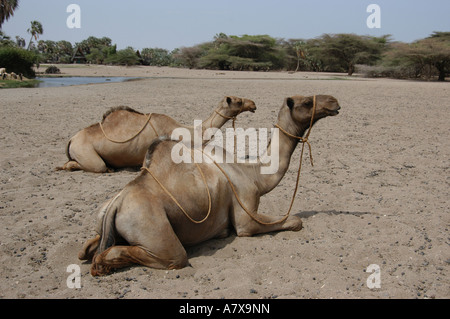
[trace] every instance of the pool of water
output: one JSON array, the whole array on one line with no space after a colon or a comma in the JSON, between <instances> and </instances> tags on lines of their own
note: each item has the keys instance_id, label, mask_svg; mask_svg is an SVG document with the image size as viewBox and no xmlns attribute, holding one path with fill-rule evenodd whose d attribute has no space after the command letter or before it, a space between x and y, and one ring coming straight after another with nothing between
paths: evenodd
<instances>
[{"instance_id":1,"label":"pool of water","mask_svg":"<svg viewBox=\"0 0 450 319\"><path fill-rule=\"evenodd\" d=\"M40 88L45 87L57 87L78 85L87 84L112 83L123 82L129 80L136 79L138 78L126 77L36 77L37 80L41 81L36 87Z\"/></svg>"}]
</instances>

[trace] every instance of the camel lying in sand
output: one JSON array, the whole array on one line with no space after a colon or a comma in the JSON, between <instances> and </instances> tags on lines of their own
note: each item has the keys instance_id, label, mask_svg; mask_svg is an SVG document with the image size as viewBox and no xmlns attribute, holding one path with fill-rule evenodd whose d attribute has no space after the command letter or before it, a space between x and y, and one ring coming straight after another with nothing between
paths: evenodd
<instances>
[{"instance_id":1,"label":"camel lying in sand","mask_svg":"<svg viewBox=\"0 0 450 319\"><path fill-rule=\"evenodd\" d=\"M177 142L158 138L149 148L142 173L111 200L104 204L100 211L96 237L86 242L78 255L81 260L92 260L91 275L105 275L113 269L138 264L154 268L171 269L179 269L187 265L187 256L184 246L194 245L213 238L222 238L227 236L232 226L235 230L238 236L251 236L255 234L284 230L299 231L302 227L302 220L296 216L285 215L282 219L271 217L257 212L260 197L269 192L278 185L289 167L290 159L301 137L305 131L321 118L337 115L340 107L334 96L316 96L316 103L313 108L313 97L294 96L286 99L279 113L277 125L281 131L278 139L272 139L272 143L278 143L279 157L279 170L272 174L261 174L261 167L268 164L232 163L217 164L213 163L190 164L186 163L174 164L171 158L171 150ZM267 152L277 148L268 147ZM163 190L164 184L169 192Z\"/></svg>"},{"instance_id":2,"label":"camel lying in sand","mask_svg":"<svg viewBox=\"0 0 450 319\"><path fill-rule=\"evenodd\" d=\"M147 150L153 140L159 136L170 135L174 129L181 127L188 128L192 132L194 128L181 125L170 117L162 114L143 114L127 107L117 107L104 114L102 122L90 126L82 130L71 138L67 146L66 153L69 160L63 167L58 167L57 170L81 170L98 173L110 172L112 168L118 168L142 166ZM222 127L229 119L234 119L241 113L246 111L255 112L256 108L255 103L248 99L228 96L224 98L209 118L203 121L202 129Z\"/></svg>"}]
</instances>

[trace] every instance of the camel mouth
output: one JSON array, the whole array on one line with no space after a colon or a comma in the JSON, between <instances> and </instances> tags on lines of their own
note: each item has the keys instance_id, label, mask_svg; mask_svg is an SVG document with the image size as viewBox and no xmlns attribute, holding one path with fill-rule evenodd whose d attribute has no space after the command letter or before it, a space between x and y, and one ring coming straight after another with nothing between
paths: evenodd
<instances>
[{"instance_id":1,"label":"camel mouth","mask_svg":"<svg viewBox=\"0 0 450 319\"><path fill-rule=\"evenodd\" d=\"M339 108L333 110L327 109L326 110L328 114L328 115L333 116L335 116L339 114L340 107L337 107Z\"/></svg>"},{"instance_id":2,"label":"camel mouth","mask_svg":"<svg viewBox=\"0 0 450 319\"><path fill-rule=\"evenodd\" d=\"M255 105L254 107L249 108L249 112L254 113L255 113L256 109L257 109Z\"/></svg>"}]
</instances>

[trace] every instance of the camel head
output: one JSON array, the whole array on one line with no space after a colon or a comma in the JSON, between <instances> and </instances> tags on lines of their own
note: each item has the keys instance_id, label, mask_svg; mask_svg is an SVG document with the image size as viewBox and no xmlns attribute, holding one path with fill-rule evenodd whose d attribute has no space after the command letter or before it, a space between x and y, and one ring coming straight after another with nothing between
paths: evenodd
<instances>
[{"instance_id":1,"label":"camel head","mask_svg":"<svg viewBox=\"0 0 450 319\"><path fill-rule=\"evenodd\" d=\"M227 96L220 102L218 111L227 116L234 117L240 114L240 113L248 111L254 113L256 109L256 106L253 100L231 96Z\"/></svg>"},{"instance_id":2,"label":"camel head","mask_svg":"<svg viewBox=\"0 0 450 319\"><path fill-rule=\"evenodd\" d=\"M289 111L290 116L294 122L302 126L309 125L311 121L313 114L314 97L312 96L307 97L303 96L295 96L286 98L282 108L283 108ZM318 120L325 117L330 116L334 116L339 114L340 105L335 97L328 95L316 95L316 106L314 114L314 123Z\"/></svg>"}]
</instances>

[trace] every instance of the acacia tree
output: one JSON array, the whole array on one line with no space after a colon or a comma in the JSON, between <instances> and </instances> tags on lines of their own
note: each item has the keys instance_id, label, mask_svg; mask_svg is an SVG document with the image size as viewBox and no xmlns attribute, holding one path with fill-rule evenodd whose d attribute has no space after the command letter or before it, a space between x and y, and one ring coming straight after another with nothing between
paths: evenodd
<instances>
[{"instance_id":1,"label":"acacia tree","mask_svg":"<svg viewBox=\"0 0 450 319\"><path fill-rule=\"evenodd\" d=\"M188 47L183 47L179 49L175 54L174 52L174 58L177 62L179 64L189 68L190 69L197 68L198 66L199 60L204 53L205 50L202 47L202 45L196 45L198 46Z\"/></svg>"},{"instance_id":2,"label":"acacia tree","mask_svg":"<svg viewBox=\"0 0 450 319\"><path fill-rule=\"evenodd\" d=\"M203 55L199 59L199 66L204 68L226 70L261 70L278 69L282 67L284 62L283 56L284 52L278 44L277 40L267 35L259 35L227 36L221 34L215 37L215 41L211 43Z\"/></svg>"},{"instance_id":3,"label":"acacia tree","mask_svg":"<svg viewBox=\"0 0 450 319\"><path fill-rule=\"evenodd\" d=\"M383 63L388 69L392 66L403 71L397 77L406 78L410 77L417 78L425 78L430 79L433 75L438 75L438 81L444 81L446 76L450 73L450 32L435 32L429 37L414 42L409 44L405 43L393 43L390 45L391 49L384 55Z\"/></svg>"},{"instance_id":4,"label":"acacia tree","mask_svg":"<svg viewBox=\"0 0 450 319\"><path fill-rule=\"evenodd\" d=\"M420 40L416 43L416 48L412 51L417 52L422 55L424 60L430 65L436 68L438 72L438 81L445 81L446 75L450 73L450 32L436 32L426 39Z\"/></svg>"},{"instance_id":5,"label":"acacia tree","mask_svg":"<svg viewBox=\"0 0 450 319\"><path fill-rule=\"evenodd\" d=\"M14 15L14 11L18 8L19 2L18 0L0 0L0 27L1 27L3 23L9 19L10 17Z\"/></svg>"},{"instance_id":6,"label":"acacia tree","mask_svg":"<svg viewBox=\"0 0 450 319\"><path fill-rule=\"evenodd\" d=\"M354 73L356 64L372 64L381 58L381 54L384 50L388 41L388 36L384 36L380 38L365 36L361 36L353 34L325 34L319 39L320 43L320 49L327 64L334 64L339 65L346 70L349 76L350 76Z\"/></svg>"}]
</instances>

